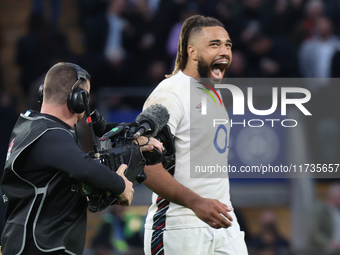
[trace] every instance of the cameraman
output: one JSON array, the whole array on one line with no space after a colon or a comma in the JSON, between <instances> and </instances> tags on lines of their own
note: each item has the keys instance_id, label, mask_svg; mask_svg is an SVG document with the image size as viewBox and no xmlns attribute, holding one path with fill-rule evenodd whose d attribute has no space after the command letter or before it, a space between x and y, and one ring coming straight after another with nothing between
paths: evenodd
<instances>
[{"instance_id":1,"label":"cameraman","mask_svg":"<svg viewBox=\"0 0 340 255\"><path fill-rule=\"evenodd\" d=\"M80 98L84 94L89 97L90 87L89 74L77 65L69 63L58 63L49 70L45 77L41 112L28 111L20 116L12 132L3 176L1 184L6 210L4 230L2 236L2 255L23 254L82 254L85 245L86 229L87 201L82 189L82 182L95 188L108 191L116 195L121 205L130 205L134 190L131 182L125 178L124 173L127 166L123 165L115 172L94 160L79 148L73 127L84 117L84 110L79 111ZM161 147L160 143L152 138L147 148Z\"/></svg>"}]
</instances>

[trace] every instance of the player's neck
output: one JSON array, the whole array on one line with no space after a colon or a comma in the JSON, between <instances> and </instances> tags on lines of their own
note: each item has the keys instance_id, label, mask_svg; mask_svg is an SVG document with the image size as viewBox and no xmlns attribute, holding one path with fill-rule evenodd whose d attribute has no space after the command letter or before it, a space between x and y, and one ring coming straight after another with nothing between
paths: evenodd
<instances>
[{"instance_id":1,"label":"player's neck","mask_svg":"<svg viewBox=\"0 0 340 255\"><path fill-rule=\"evenodd\" d=\"M182 72L186 75L193 78L197 80L201 79L200 78L197 68L197 66L193 64L195 63L188 62L185 68Z\"/></svg>"}]
</instances>

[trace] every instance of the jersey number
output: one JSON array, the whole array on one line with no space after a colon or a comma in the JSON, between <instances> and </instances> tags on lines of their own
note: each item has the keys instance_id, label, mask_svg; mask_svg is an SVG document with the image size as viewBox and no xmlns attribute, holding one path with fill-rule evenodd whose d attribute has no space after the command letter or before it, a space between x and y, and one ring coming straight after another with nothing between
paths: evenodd
<instances>
[{"instance_id":1,"label":"jersey number","mask_svg":"<svg viewBox=\"0 0 340 255\"><path fill-rule=\"evenodd\" d=\"M215 135L214 141L214 145L217 151L221 154L225 153L228 147L229 148L228 144L227 146L228 135L227 137L227 132L228 132L225 126L221 124L217 127L217 129ZM222 148L218 145L217 140L217 138L219 134L219 132L223 132L224 130L225 136L225 140L224 147Z\"/></svg>"}]
</instances>

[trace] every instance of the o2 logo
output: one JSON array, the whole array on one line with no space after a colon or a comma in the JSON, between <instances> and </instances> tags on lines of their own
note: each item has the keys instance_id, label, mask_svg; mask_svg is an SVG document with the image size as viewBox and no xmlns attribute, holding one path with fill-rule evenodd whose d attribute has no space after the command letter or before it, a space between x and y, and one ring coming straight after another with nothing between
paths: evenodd
<instances>
[{"instance_id":1,"label":"o2 logo","mask_svg":"<svg viewBox=\"0 0 340 255\"><path fill-rule=\"evenodd\" d=\"M228 148L229 148L228 143L228 132L226 126L222 124L221 124L217 127L214 139L214 146L219 153L221 154L225 153ZM219 136L223 135L224 132L225 137L224 141L224 145L220 145L218 144L218 140Z\"/></svg>"}]
</instances>

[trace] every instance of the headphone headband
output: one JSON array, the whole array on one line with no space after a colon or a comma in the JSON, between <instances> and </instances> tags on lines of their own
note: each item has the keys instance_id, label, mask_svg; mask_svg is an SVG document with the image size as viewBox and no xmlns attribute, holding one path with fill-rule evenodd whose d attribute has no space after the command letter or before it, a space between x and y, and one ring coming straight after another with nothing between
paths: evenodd
<instances>
[{"instance_id":1,"label":"headphone headband","mask_svg":"<svg viewBox=\"0 0 340 255\"><path fill-rule=\"evenodd\" d=\"M87 79L91 77L87 71L82 68L78 65L73 63L67 62L66 63L66 64L72 65L76 71L77 75L77 81L80 80L86 81Z\"/></svg>"}]
</instances>

